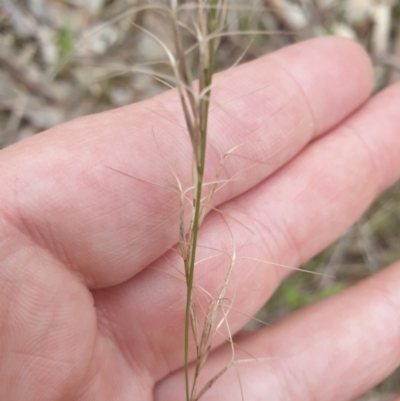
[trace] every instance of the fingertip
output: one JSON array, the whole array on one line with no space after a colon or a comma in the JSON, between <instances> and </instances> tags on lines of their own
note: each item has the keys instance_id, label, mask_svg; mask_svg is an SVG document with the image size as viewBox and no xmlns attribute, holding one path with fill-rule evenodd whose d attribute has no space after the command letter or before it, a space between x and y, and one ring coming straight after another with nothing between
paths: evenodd
<instances>
[{"instance_id":1,"label":"fingertip","mask_svg":"<svg viewBox=\"0 0 400 401\"><path fill-rule=\"evenodd\" d=\"M330 129L361 105L370 95L374 80L372 63L366 51L356 42L346 39L333 36L313 39L283 49L271 55L295 80L305 94L307 99L313 99L309 106L314 117L316 133L324 132Z\"/></svg>"}]
</instances>

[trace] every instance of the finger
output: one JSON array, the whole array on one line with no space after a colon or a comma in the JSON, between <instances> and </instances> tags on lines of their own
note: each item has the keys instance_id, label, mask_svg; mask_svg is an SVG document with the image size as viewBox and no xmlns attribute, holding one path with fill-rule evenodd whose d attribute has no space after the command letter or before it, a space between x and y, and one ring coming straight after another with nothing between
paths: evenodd
<instances>
[{"instance_id":1,"label":"finger","mask_svg":"<svg viewBox=\"0 0 400 401\"><path fill-rule=\"evenodd\" d=\"M352 401L380 382L400 365L400 322L399 318L400 302L400 264L398 263L389 268L341 293L317 303L290 316L273 327L238 337L235 368L231 368L205 395L203 400L224 400L235 401L261 399L267 394L274 400L302 401L317 399L321 401ZM155 392L155 400L184 400L184 395L182 390L183 374L179 372L159 384ZM225 347L212 356L204 374L210 378L230 360L230 347Z\"/></svg>"},{"instance_id":2,"label":"finger","mask_svg":"<svg viewBox=\"0 0 400 401\"><path fill-rule=\"evenodd\" d=\"M90 287L102 287L122 282L156 259L177 242L179 229L179 195L167 189L176 184L172 169L185 188L191 185L191 153L188 135L185 131L178 98L175 92L169 92L150 101L78 120L56 128L2 151L1 202L11 223L33 238L39 246L47 248L71 269L79 273ZM233 158L228 158L221 180L233 180L215 196L215 205L241 194L272 173L296 154L311 139L338 122L360 105L368 96L371 86L371 67L366 55L356 44L343 40L331 38L315 40L287 48L275 54L242 66L216 77L213 93L213 112L210 119L207 181L212 181L222 154L240 144Z\"/></svg>"},{"instance_id":3,"label":"finger","mask_svg":"<svg viewBox=\"0 0 400 401\"><path fill-rule=\"evenodd\" d=\"M298 267L333 241L361 215L379 192L391 185L400 175L400 145L398 103L400 96L400 85L396 85L379 94L334 131L309 145L299 156L269 179L244 195L224 205L222 211L231 231L219 213L213 212L208 217L199 238L199 263L196 267L198 286L216 299L226 277L234 243L236 250L236 260L225 298L230 330L234 333L257 311L291 270L274 264ZM182 364L183 322L186 288L176 268L181 263L177 254L170 252L166 259L162 259L124 285L95 294L97 305L118 329L114 333L119 343L124 344L135 359L148 361L149 370L158 378L178 368ZM207 310L207 299L201 291L196 291L203 309ZM214 346L226 340L226 336L216 336ZM197 310L200 319L202 312L200 305ZM151 352L155 360L147 358Z\"/></svg>"}]
</instances>

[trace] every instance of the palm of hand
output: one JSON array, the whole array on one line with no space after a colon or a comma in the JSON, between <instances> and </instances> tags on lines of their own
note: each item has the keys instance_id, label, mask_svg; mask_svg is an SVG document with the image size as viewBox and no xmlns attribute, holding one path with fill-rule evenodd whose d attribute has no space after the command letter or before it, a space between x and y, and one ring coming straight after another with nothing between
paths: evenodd
<instances>
[{"instance_id":1,"label":"palm of hand","mask_svg":"<svg viewBox=\"0 0 400 401\"><path fill-rule=\"evenodd\" d=\"M145 103L72 122L24 142L2 151L0 162L3 169L0 255L0 399L9 401L104 400L183 400L183 320L185 285L175 276L180 257L169 249L175 245L179 222L176 194L148 183L174 182L159 153L160 147L184 182L191 155L177 130L179 105L169 93ZM214 202L232 221L235 245L242 254L235 267L231 295L243 313L232 313L229 321L231 330L236 333L289 272L277 266L265 266L255 258L297 267L333 240L351 224L377 195L400 175L398 127L400 123L394 100L400 97L400 86L395 86L368 102L350 118L343 120L365 101L370 89L371 71L363 53L350 43L331 38L297 45L223 75L214 92L215 110L211 121L212 145L224 152L243 142L241 157L226 165L225 179L235 178L215 195ZM351 400L387 375L399 364L398 356L400 327L393 306L400 303L396 290L400 281L399 267L395 266L359 286L301 312L274 327L236 338L239 348L258 358L258 362L237 364L245 399L264 399L266 393L274 395L271 399L310 400ZM219 213L211 212L205 221L200 243L224 250L227 227ZM236 373L228 370L203 399L241 400ZM200 268L199 285L214 294L225 274L219 269L221 258L212 258ZM224 344L212 354L205 374L210 374L226 360L230 347ZM150 127L163 127L156 146ZM349 384L342 385L347 373L360 371ZM209 152L210 166L218 165L218 153ZM115 168L140 179L135 181L115 172ZM210 256L205 248L200 251L200 259ZM145 177L141 176L151 162L152 169ZM371 314L379 319L380 325L370 321ZM223 344L223 337L216 339L215 346ZM367 370L371 362L378 368ZM232 92L231 82L238 83ZM234 224L245 221L246 227Z\"/></svg>"}]
</instances>

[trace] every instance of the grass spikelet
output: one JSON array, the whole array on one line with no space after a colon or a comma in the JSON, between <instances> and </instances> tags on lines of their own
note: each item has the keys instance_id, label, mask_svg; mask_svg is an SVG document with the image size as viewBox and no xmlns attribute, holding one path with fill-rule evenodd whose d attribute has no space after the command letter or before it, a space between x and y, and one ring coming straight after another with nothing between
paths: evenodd
<instances>
[{"instance_id":1,"label":"grass spikelet","mask_svg":"<svg viewBox=\"0 0 400 401\"><path fill-rule=\"evenodd\" d=\"M197 380L210 352L212 340L219 326L218 320L235 258L233 254L228 273L217 299L209 304L203 327L199 328L197 313L193 298L198 233L210 204L215 188L214 184L208 195L203 200L204 178L206 158L208 122L213 75L215 70L215 54L224 28L229 4L227 0L199 0L195 2L185 2L184 6L191 5L197 16L193 18L193 26L184 25L180 19L180 6L176 0L171 0L171 12L173 25L175 53L167 52L177 83L177 88L184 116L192 147L192 210L188 230L185 225L185 215L181 212L180 235L181 251L183 260L186 284L186 300L184 334L185 401L197 401L228 368L224 368L197 392ZM192 32L196 42L198 68L197 85L193 84L191 73L192 69L189 63L185 47L182 30ZM189 360L190 337L191 333L196 347L196 357L193 378L190 377ZM224 161L223 157L216 175L216 182L218 181Z\"/></svg>"}]
</instances>

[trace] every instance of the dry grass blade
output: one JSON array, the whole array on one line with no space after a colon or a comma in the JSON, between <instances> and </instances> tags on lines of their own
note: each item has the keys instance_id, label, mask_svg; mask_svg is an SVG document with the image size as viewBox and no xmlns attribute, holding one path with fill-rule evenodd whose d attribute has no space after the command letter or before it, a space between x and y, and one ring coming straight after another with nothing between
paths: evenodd
<instances>
[{"instance_id":1,"label":"dry grass blade","mask_svg":"<svg viewBox=\"0 0 400 401\"><path fill-rule=\"evenodd\" d=\"M226 157L222 159L210 191L204 203L203 190L205 185L204 176L206 158L208 123L213 74L215 69L215 54L220 40L219 35L224 29L228 7L228 0L199 0L191 5L197 5L192 11L197 13L197 18L193 19L193 27L186 26L180 19L180 14L183 10L176 0L171 0L170 5L173 24L174 40L174 54L161 45L166 52L170 61L175 78L178 83L177 88L187 128L191 142L193 158L192 167L192 187L187 191L191 193L192 203L192 209L188 233L186 230L184 208L181 200L180 242L187 288L185 322L185 336L184 351L186 401L197 401L212 384L228 368L225 368L216 376L197 394L196 389L197 380L210 352L212 339L218 329L216 322L220 313L235 259L235 253L231 258L231 264L226 278L216 301L210 302L203 327L199 327L196 307L193 301L194 279L198 233L216 188ZM194 34L197 46L192 48L197 51L198 72L196 90L193 85L188 56L185 46L182 30ZM189 370L189 334L192 333L197 352L194 375L191 382ZM160 40L150 34L156 41Z\"/></svg>"}]
</instances>

